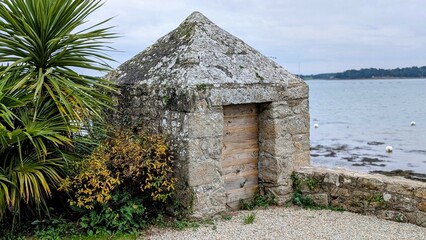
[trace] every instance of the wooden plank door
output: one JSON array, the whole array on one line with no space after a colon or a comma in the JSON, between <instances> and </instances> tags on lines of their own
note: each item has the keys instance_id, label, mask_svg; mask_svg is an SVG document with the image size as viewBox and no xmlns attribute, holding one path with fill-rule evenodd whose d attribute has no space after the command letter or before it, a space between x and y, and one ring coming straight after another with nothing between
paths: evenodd
<instances>
[{"instance_id":1,"label":"wooden plank door","mask_svg":"<svg viewBox=\"0 0 426 240\"><path fill-rule=\"evenodd\" d=\"M227 205L234 209L239 209L241 200L249 199L253 197L257 191L258 187L258 157L259 153L258 134L258 112L256 104L245 104L243 105L232 105L223 107L224 120L223 144L221 165L227 196Z\"/></svg>"}]
</instances>

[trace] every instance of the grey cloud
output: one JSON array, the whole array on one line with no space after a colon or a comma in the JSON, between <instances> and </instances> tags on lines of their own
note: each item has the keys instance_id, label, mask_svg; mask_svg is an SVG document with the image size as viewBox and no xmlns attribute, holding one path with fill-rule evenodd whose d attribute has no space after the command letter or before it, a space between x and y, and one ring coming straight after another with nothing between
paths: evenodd
<instances>
[{"instance_id":1,"label":"grey cloud","mask_svg":"<svg viewBox=\"0 0 426 240\"><path fill-rule=\"evenodd\" d=\"M318 0L281 1L271 0L155 0L108 0L105 4L90 20L99 21L108 17L115 16L111 23L123 37L114 41L113 47L123 52L110 54L119 62L123 62L139 52L176 27L193 11L200 11L214 22L224 29L240 38L267 56L276 57L276 61L295 74L300 70L302 74L340 71L352 68L373 67L388 68L418 65L426 65L426 28L422 27L426 19L426 1L422 0Z\"/></svg>"}]
</instances>

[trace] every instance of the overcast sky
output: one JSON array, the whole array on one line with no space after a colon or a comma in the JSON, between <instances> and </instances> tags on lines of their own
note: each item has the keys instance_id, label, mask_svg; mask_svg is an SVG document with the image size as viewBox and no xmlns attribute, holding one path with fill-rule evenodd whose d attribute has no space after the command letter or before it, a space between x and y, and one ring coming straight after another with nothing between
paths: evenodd
<instances>
[{"instance_id":1,"label":"overcast sky","mask_svg":"<svg viewBox=\"0 0 426 240\"><path fill-rule=\"evenodd\" d=\"M265 55L270 57L292 73L309 74L332 72L371 67L384 68L419 66L426 66L426 0L263 0L106 0L105 5L95 12L89 20L92 23L113 16L114 18L110 23L122 37L113 41L112 46L122 52L114 52L110 54L118 63L111 64L115 67L132 57L178 26L184 19L194 11L199 11L223 29L238 37Z\"/></svg>"}]
</instances>

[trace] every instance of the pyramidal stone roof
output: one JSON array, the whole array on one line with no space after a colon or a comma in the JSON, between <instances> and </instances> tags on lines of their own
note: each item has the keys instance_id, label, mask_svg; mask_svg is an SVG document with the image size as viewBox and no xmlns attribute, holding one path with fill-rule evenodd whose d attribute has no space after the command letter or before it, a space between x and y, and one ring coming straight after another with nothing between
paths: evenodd
<instances>
[{"instance_id":1,"label":"pyramidal stone roof","mask_svg":"<svg viewBox=\"0 0 426 240\"><path fill-rule=\"evenodd\" d=\"M154 44L124 63L107 76L121 85L150 84L188 86L203 84L219 85L224 84L241 84L270 83L287 84L288 79L295 77L283 68L248 45L241 40L220 28L199 12L194 12L174 30L161 38Z\"/></svg>"}]
</instances>

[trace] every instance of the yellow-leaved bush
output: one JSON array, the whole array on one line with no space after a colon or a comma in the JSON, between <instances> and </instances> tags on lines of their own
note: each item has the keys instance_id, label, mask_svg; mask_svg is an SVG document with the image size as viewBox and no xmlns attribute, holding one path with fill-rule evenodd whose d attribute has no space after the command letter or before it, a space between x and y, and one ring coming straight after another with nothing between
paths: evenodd
<instances>
[{"instance_id":1,"label":"yellow-leaved bush","mask_svg":"<svg viewBox=\"0 0 426 240\"><path fill-rule=\"evenodd\" d=\"M71 206L75 206L87 209L93 209L96 203L100 203L100 204L108 202L111 198L111 194L115 187L117 187L120 183L118 174L114 174L108 169L107 164L108 159L103 158L101 150L97 149L90 157L79 162L74 163L72 167L73 176L69 176L63 180L59 190L66 191L71 195L71 199L69 201Z\"/></svg>"},{"instance_id":2,"label":"yellow-leaved bush","mask_svg":"<svg viewBox=\"0 0 426 240\"><path fill-rule=\"evenodd\" d=\"M164 201L170 197L175 189L176 179L173 175L173 170L172 165L173 161L173 157L165 141L164 136L140 133L136 136L132 136L129 132L123 131L117 131L114 138L107 140L105 145L107 146L105 154L110 154L112 170L119 173L120 178L127 189L132 192L140 192L154 201Z\"/></svg>"},{"instance_id":3,"label":"yellow-leaved bush","mask_svg":"<svg viewBox=\"0 0 426 240\"><path fill-rule=\"evenodd\" d=\"M90 157L79 163L75 164L72 176L64 180L60 189L70 193L71 198L70 204L81 208L92 209L96 203L102 204L108 202L114 189L119 186L120 191L126 191L134 196L139 196L147 201L160 202L166 201L172 194L175 188L176 179L173 175L173 169L172 167L173 157L163 137L159 135L152 135L141 133L136 136L129 131L115 130L112 136L103 141L99 147L92 153Z\"/></svg>"}]
</instances>

